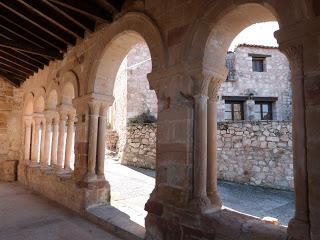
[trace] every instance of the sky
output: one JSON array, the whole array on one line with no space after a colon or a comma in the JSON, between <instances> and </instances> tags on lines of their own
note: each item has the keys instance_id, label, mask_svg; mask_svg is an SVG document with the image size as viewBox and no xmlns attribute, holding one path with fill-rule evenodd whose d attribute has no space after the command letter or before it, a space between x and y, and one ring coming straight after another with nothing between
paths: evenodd
<instances>
[{"instance_id":1,"label":"sky","mask_svg":"<svg viewBox=\"0 0 320 240\"><path fill-rule=\"evenodd\" d=\"M239 44L245 43L250 44L260 45L273 46L278 46L277 42L273 35L274 32L279 29L278 23L274 21L275 22L269 22L259 23L252 25L248 27L238 34L236 38L234 39L229 48L229 51L234 51L234 48Z\"/></svg>"}]
</instances>

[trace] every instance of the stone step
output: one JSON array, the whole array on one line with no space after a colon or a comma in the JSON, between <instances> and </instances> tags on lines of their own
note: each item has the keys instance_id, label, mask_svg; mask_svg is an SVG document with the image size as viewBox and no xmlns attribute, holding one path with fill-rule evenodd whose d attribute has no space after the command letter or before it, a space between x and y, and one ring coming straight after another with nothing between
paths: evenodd
<instances>
[{"instance_id":1,"label":"stone step","mask_svg":"<svg viewBox=\"0 0 320 240\"><path fill-rule=\"evenodd\" d=\"M143 240L145 237L145 228L136 223L132 221L128 215L122 212L116 208L112 206L108 205L99 206L90 208L86 210L85 215L87 219L97 224L107 231L115 235L124 240Z\"/></svg>"}]
</instances>

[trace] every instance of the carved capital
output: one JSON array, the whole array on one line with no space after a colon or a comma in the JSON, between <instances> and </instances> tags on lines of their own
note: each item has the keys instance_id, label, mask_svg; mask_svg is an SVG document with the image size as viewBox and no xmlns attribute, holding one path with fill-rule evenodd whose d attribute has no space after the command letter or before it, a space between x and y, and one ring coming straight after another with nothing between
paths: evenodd
<instances>
[{"instance_id":1,"label":"carved capital","mask_svg":"<svg viewBox=\"0 0 320 240\"><path fill-rule=\"evenodd\" d=\"M67 112L63 111L60 111L59 113L60 117L60 121L66 121L68 116Z\"/></svg>"},{"instance_id":2,"label":"carved capital","mask_svg":"<svg viewBox=\"0 0 320 240\"><path fill-rule=\"evenodd\" d=\"M218 92L222 83L224 82L224 79L213 77L212 78L212 79L209 85L208 92L208 96L210 100L212 100L216 101L218 96Z\"/></svg>"},{"instance_id":3,"label":"carved capital","mask_svg":"<svg viewBox=\"0 0 320 240\"><path fill-rule=\"evenodd\" d=\"M102 102L100 108L100 116L102 117L106 117L108 109L110 105L108 103L104 102Z\"/></svg>"},{"instance_id":4,"label":"carved capital","mask_svg":"<svg viewBox=\"0 0 320 240\"><path fill-rule=\"evenodd\" d=\"M99 114L101 102L100 101L90 100L92 101L88 102L89 110L89 114L91 115L98 116Z\"/></svg>"},{"instance_id":5,"label":"carved capital","mask_svg":"<svg viewBox=\"0 0 320 240\"><path fill-rule=\"evenodd\" d=\"M193 82L193 91L194 95L201 95L208 96L208 91L209 85L211 81L211 75L202 73L197 73L199 74L191 75L191 78Z\"/></svg>"},{"instance_id":6,"label":"carved capital","mask_svg":"<svg viewBox=\"0 0 320 240\"><path fill-rule=\"evenodd\" d=\"M300 44L292 46L291 46L283 48L283 47L280 48L282 52L286 55L290 64L291 70L292 75L303 75L303 46Z\"/></svg>"}]
</instances>

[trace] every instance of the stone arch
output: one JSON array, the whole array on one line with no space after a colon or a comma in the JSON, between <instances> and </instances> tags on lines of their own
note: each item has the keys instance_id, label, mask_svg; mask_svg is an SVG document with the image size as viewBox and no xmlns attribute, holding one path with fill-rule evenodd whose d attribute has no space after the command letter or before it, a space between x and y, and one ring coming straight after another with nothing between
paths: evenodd
<instances>
[{"instance_id":1,"label":"stone arch","mask_svg":"<svg viewBox=\"0 0 320 240\"><path fill-rule=\"evenodd\" d=\"M42 113L45 109L45 100L46 90L43 86L38 89L37 90L34 100L34 112L37 113Z\"/></svg>"},{"instance_id":2,"label":"stone arch","mask_svg":"<svg viewBox=\"0 0 320 240\"><path fill-rule=\"evenodd\" d=\"M55 110L57 106L59 97L58 95L58 91L56 89L52 89L49 94L47 98L47 109L51 110Z\"/></svg>"},{"instance_id":3,"label":"stone arch","mask_svg":"<svg viewBox=\"0 0 320 240\"><path fill-rule=\"evenodd\" d=\"M61 82L61 97L60 102L64 104L72 105L72 99L79 97L79 80L76 74L72 71L67 71L67 72L63 74Z\"/></svg>"},{"instance_id":4,"label":"stone arch","mask_svg":"<svg viewBox=\"0 0 320 240\"><path fill-rule=\"evenodd\" d=\"M33 114L34 108L34 94L32 92L28 92L30 93L27 93L24 99L24 115L29 116Z\"/></svg>"},{"instance_id":5,"label":"stone arch","mask_svg":"<svg viewBox=\"0 0 320 240\"><path fill-rule=\"evenodd\" d=\"M97 93L112 96L113 86L118 68L120 65L123 59L129 51L132 46L139 42L144 41L147 43L152 59L152 71L156 71L166 65L166 53L161 34L157 27L149 17L141 13L128 13L110 26L106 30L102 32L101 40L96 50L95 58L92 64L92 67L89 74L88 93ZM106 70L102 69L107 66Z\"/></svg>"},{"instance_id":6,"label":"stone arch","mask_svg":"<svg viewBox=\"0 0 320 240\"><path fill-rule=\"evenodd\" d=\"M246 1L249 3L230 4L229 0L223 3L219 2L221 4L212 4L201 18L189 31L190 37L186 43L184 50L184 56L189 65L196 66L199 71L205 71L210 73L219 78L225 78L226 74L225 62L225 58L228 48L232 41L242 30L251 25L257 23L269 21L278 21L281 27L281 19L271 4L265 4L264 1Z\"/></svg>"}]
</instances>

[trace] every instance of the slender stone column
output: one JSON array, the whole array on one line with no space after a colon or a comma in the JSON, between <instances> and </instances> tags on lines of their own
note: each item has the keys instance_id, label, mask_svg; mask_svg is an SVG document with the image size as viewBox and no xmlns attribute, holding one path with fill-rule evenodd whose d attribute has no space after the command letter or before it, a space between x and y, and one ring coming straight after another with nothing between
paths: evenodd
<instances>
[{"instance_id":1,"label":"slender stone column","mask_svg":"<svg viewBox=\"0 0 320 240\"><path fill-rule=\"evenodd\" d=\"M57 153L58 145L59 127L59 119L60 118L56 117L53 119L52 126L53 124L52 129L53 132L52 137L51 154L51 164L53 167L57 167Z\"/></svg>"},{"instance_id":2,"label":"slender stone column","mask_svg":"<svg viewBox=\"0 0 320 240\"><path fill-rule=\"evenodd\" d=\"M43 166L44 164L44 154L45 142L46 126L46 122L44 117L41 121L41 134L40 151L40 165Z\"/></svg>"},{"instance_id":3,"label":"slender stone column","mask_svg":"<svg viewBox=\"0 0 320 240\"><path fill-rule=\"evenodd\" d=\"M88 103L89 107L89 136L88 157L88 164L87 181L93 181L97 179L96 170L97 151L98 123L99 112L100 106L100 102L92 101Z\"/></svg>"},{"instance_id":4,"label":"slender stone column","mask_svg":"<svg viewBox=\"0 0 320 240\"><path fill-rule=\"evenodd\" d=\"M219 196L217 186L217 104L218 90L220 86L220 81L217 79L213 79L209 86L208 114L208 130L207 134L208 138L208 146L207 153L208 151L207 172L207 193L212 205L214 209L221 209L222 205L222 202Z\"/></svg>"},{"instance_id":5,"label":"slender stone column","mask_svg":"<svg viewBox=\"0 0 320 240\"><path fill-rule=\"evenodd\" d=\"M31 141L31 133L32 117L25 117L25 142L24 146L25 150L24 152L25 164L29 164L30 159Z\"/></svg>"},{"instance_id":6,"label":"slender stone column","mask_svg":"<svg viewBox=\"0 0 320 240\"><path fill-rule=\"evenodd\" d=\"M105 138L106 132L106 128L107 112L108 106L106 103L102 103L100 109L99 123L98 142L98 151L97 170L98 178L104 180L104 170L105 152L105 143L106 139Z\"/></svg>"},{"instance_id":7,"label":"slender stone column","mask_svg":"<svg viewBox=\"0 0 320 240\"><path fill-rule=\"evenodd\" d=\"M203 212L207 209L210 204L210 200L208 199L206 190L207 178L207 103L208 97L207 95L209 80L201 74L198 79L194 79L195 87L194 105L195 112L194 116L195 120L194 125L194 152L193 175L193 198L191 203L193 208L197 211Z\"/></svg>"},{"instance_id":8,"label":"slender stone column","mask_svg":"<svg viewBox=\"0 0 320 240\"><path fill-rule=\"evenodd\" d=\"M46 119L45 137L44 142L44 149L43 158L42 167L47 168L49 166L50 152L50 136L52 129L52 117L50 116L49 115Z\"/></svg>"},{"instance_id":9,"label":"slender stone column","mask_svg":"<svg viewBox=\"0 0 320 240\"><path fill-rule=\"evenodd\" d=\"M68 118L67 133L66 142L65 159L64 166L65 170L69 171L71 170L70 165L73 141L74 126L75 114L74 112L68 114Z\"/></svg>"},{"instance_id":10,"label":"slender stone column","mask_svg":"<svg viewBox=\"0 0 320 240\"><path fill-rule=\"evenodd\" d=\"M306 128L305 107L304 84L303 61L303 50L301 45L297 45L282 50L287 56L291 66L292 84L292 111L293 109L292 124L293 150L294 182L295 189L295 215L288 225L288 235L294 239L308 239L309 233L309 216L308 182L306 143Z\"/></svg>"},{"instance_id":11,"label":"slender stone column","mask_svg":"<svg viewBox=\"0 0 320 240\"><path fill-rule=\"evenodd\" d=\"M67 117L66 113L62 112L60 114L59 132L58 144L57 155L57 164L58 170L62 170L64 165L63 166L64 161L65 145L65 130Z\"/></svg>"},{"instance_id":12,"label":"slender stone column","mask_svg":"<svg viewBox=\"0 0 320 240\"><path fill-rule=\"evenodd\" d=\"M41 118L39 117L35 117L34 120L34 131L33 144L32 153L31 162L31 166L37 166L39 162L40 146L40 134L41 122Z\"/></svg>"}]
</instances>

